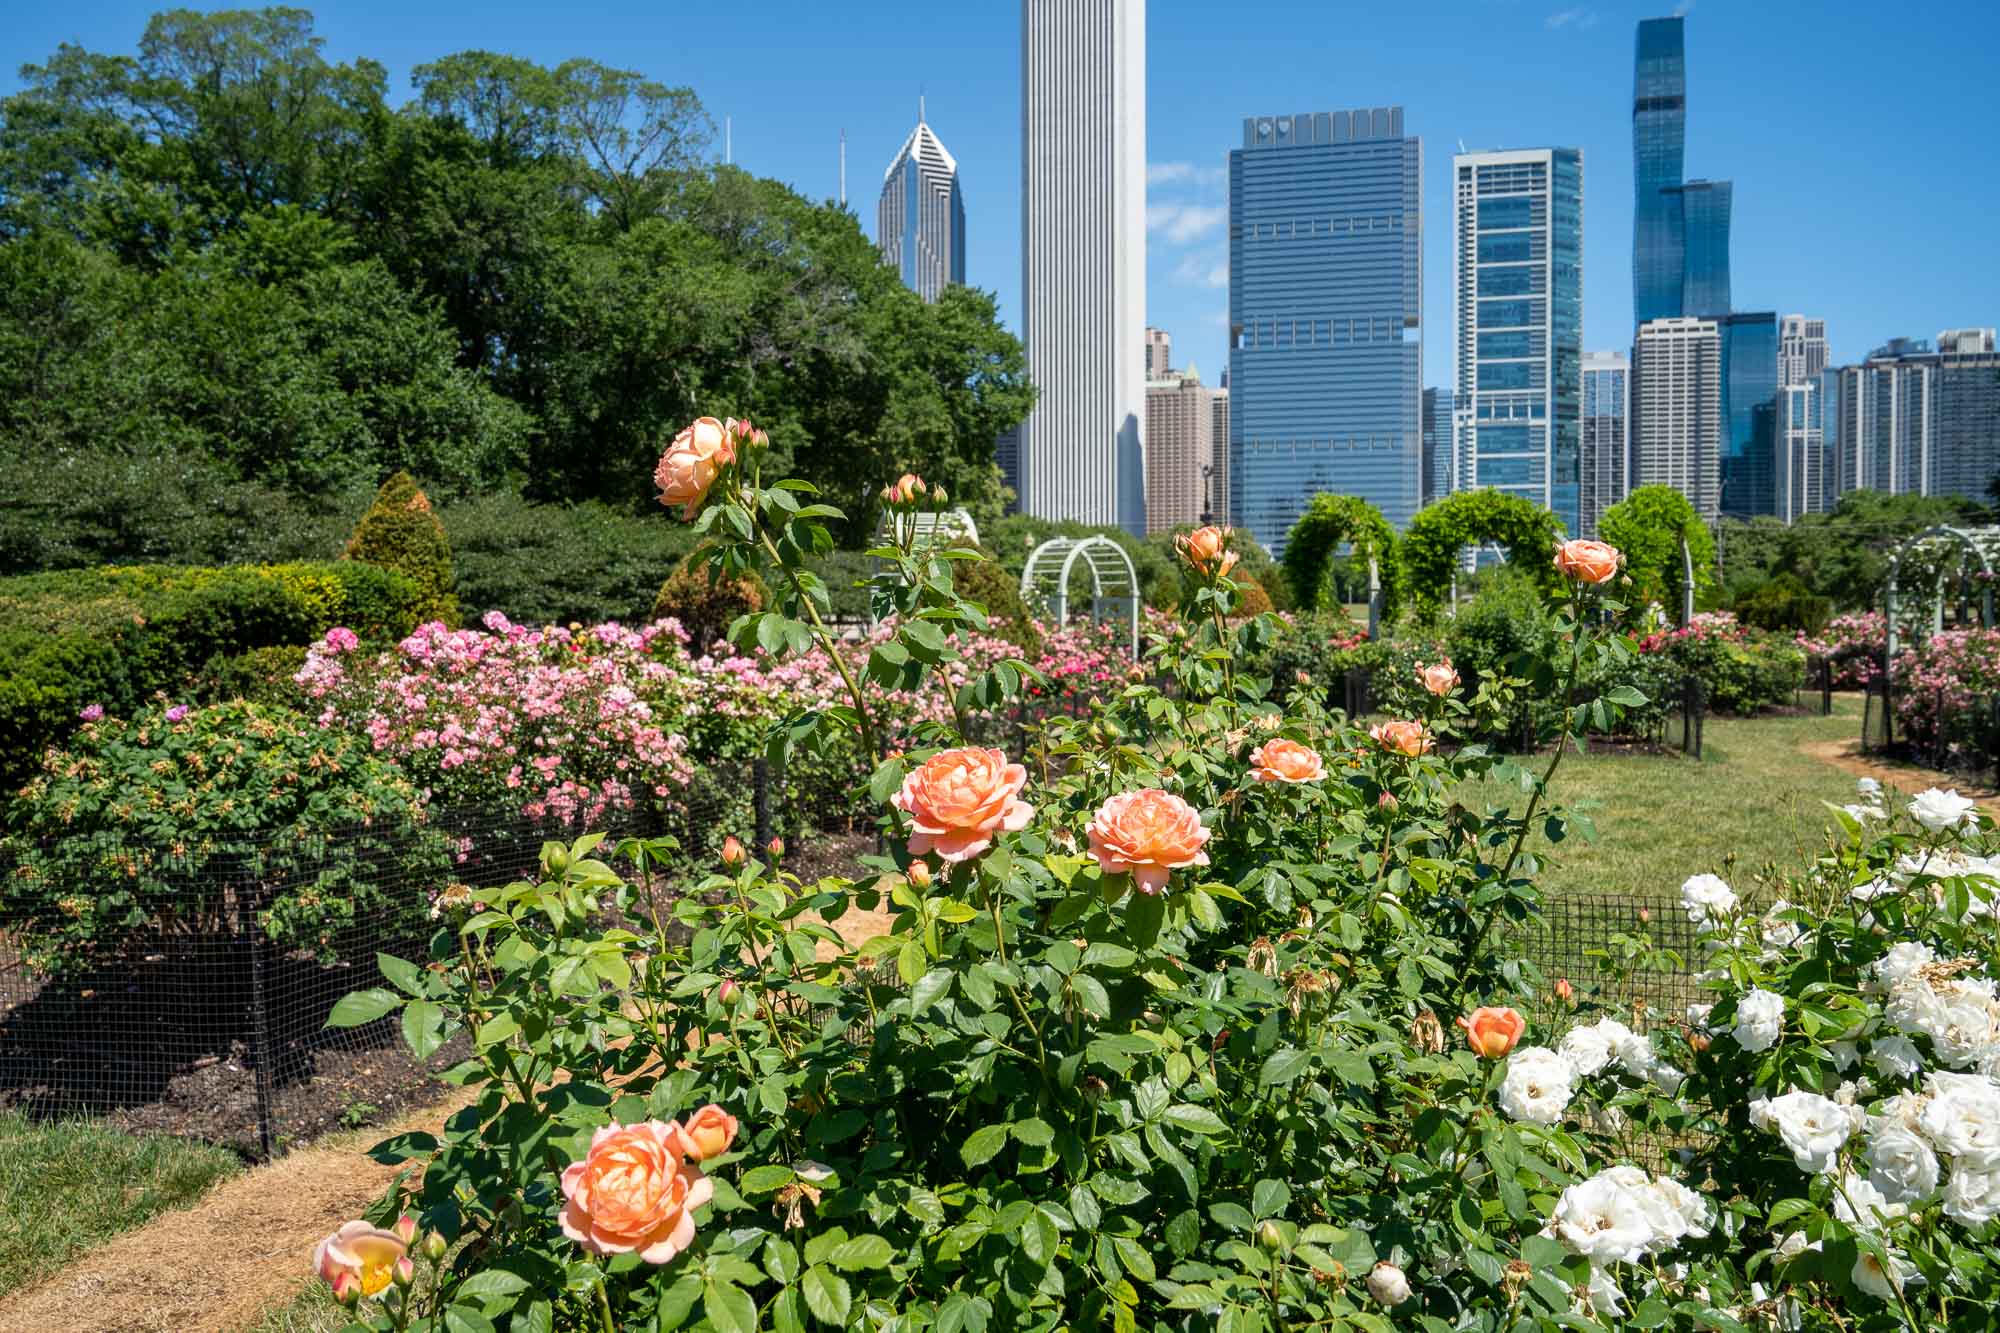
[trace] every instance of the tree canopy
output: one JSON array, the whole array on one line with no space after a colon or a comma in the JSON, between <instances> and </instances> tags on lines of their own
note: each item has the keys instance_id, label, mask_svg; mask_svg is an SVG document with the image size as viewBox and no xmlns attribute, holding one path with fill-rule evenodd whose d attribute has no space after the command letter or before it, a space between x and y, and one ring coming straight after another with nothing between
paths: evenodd
<instances>
[{"instance_id":1,"label":"tree canopy","mask_svg":"<svg viewBox=\"0 0 2000 1333\"><path fill-rule=\"evenodd\" d=\"M1679 491L1665 485L1647 485L1634 488L1626 498L1607 507L1599 521L1599 534L1604 541L1618 548L1625 556L1625 572L1634 585L1629 601L1638 607L1653 600L1670 607L1678 604L1676 594L1686 574L1680 543L1686 539L1697 596L1714 587L1715 541L1690 501Z\"/></svg>"},{"instance_id":2,"label":"tree canopy","mask_svg":"<svg viewBox=\"0 0 2000 1333\"><path fill-rule=\"evenodd\" d=\"M442 501L487 493L641 508L663 439L703 411L748 416L770 432L781 466L826 488L866 535L880 478L913 469L975 507L1002 499L992 445L1034 402L1019 342L1000 325L990 293L955 287L929 305L901 286L849 211L712 161L712 125L694 89L582 59L549 66L480 50L445 54L414 69L412 98L394 107L380 63L330 61L305 9L159 13L127 55L66 46L22 71L23 90L0 102L0 468L43 464L120 477L133 459L178 459L188 475L220 475L302 497L361 494L403 469Z\"/></svg>"}]
</instances>

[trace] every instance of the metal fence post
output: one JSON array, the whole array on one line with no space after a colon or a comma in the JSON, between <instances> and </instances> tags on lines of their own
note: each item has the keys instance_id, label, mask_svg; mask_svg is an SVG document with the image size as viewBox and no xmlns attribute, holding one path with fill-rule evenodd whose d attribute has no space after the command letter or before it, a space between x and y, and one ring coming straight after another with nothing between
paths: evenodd
<instances>
[{"instance_id":1,"label":"metal fence post","mask_svg":"<svg viewBox=\"0 0 2000 1333\"><path fill-rule=\"evenodd\" d=\"M754 805L755 840L759 850L768 846L772 837L768 763L761 757L753 760L752 770Z\"/></svg>"},{"instance_id":2,"label":"metal fence post","mask_svg":"<svg viewBox=\"0 0 2000 1333\"><path fill-rule=\"evenodd\" d=\"M254 894L248 894L248 904L239 904L238 935L240 943L244 925L248 926L251 956L252 1010L252 1036L251 1049L261 1160L273 1160L277 1150L277 1136L273 1106L274 1098L273 1065L275 1054L270 1025L267 967L268 943L257 921Z\"/></svg>"}]
</instances>

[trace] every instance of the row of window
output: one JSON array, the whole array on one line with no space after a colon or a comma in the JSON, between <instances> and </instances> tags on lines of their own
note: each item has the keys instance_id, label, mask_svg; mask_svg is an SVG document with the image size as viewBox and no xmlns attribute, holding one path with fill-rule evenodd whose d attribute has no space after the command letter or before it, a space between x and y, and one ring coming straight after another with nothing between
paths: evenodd
<instances>
[{"instance_id":1,"label":"row of window","mask_svg":"<svg viewBox=\"0 0 2000 1333\"><path fill-rule=\"evenodd\" d=\"M1287 219L1273 222L1251 222L1232 229L1232 235L1254 240L1296 239L1373 231L1394 231L1403 227L1403 215L1398 214Z\"/></svg>"},{"instance_id":2,"label":"row of window","mask_svg":"<svg viewBox=\"0 0 2000 1333\"><path fill-rule=\"evenodd\" d=\"M1420 446L1418 441L1407 441L1399 437L1370 436L1341 439L1267 440L1232 440L1232 449L1259 452L1276 452L1306 450L1321 451L1390 451Z\"/></svg>"},{"instance_id":3,"label":"row of window","mask_svg":"<svg viewBox=\"0 0 2000 1333\"><path fill-rule=\"evenodd\" d=\"M1265 349L1404 341L1403 322L1398 316L1378 316L1371 318L1323 320L1274 320L1256 321L1236 331L1232 340L1232 349Z\"/></svg>"},{"instance_id":4,"label":"row of window","mask_svg":"<svg viewBox=\"0 0 2000 1333\"><path fill-rule=\"evenodd\" d=\"M1476 406L1476 419L1481 421L1494 420L1544 420L1546 415L1545 399L1537 398L1507 399L1480 398Z\"/></svg>"}]
</instances>

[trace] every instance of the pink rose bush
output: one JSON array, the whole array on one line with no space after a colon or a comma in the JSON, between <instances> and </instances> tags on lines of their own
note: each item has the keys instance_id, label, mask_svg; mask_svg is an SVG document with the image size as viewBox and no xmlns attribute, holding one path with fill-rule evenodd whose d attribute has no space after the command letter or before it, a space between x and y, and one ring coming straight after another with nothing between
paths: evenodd
<instances>
[{"instance_id":1,"label":"pink rose bush","mask_svg":"<svg viewBox=\"0 0 2000 1333\"><path fill-rule=\"evenodd\" d=\"M1893 665L1892 691L1899 737L1945 764L1983 766L1999 738L1991 709L1994 696L2000 696L2000 630L1939 631L1898 655Z\"/></svg>"},{"instance_id":2,"label":"pink rose bush","mask_svg":"<svg viewBox=\"0 0 2000 1333\"><path fill-rule=\"evenodd\" d=\"M1816 636L1800 632L1796 637L1797 646L1807 654L1832 660L1834 667L1833 688L1844 690L1866 689L1880 678L1886 650L1887 620L1881 612L1869 611L1835 616Z\"/></svg>"}]
</instances>

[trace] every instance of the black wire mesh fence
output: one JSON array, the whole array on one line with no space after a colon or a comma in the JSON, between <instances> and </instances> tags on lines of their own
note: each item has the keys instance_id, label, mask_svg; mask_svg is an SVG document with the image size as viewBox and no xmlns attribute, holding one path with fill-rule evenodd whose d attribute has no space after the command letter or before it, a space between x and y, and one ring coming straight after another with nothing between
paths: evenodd
<instances>
[{"instance_id":1,"label":"black wire mesh fence","mask_svg":"<svg viewBox=\"0 0 2000 1333\"><path fill-rule=\"evenodd\" d=\"M1579 1009L1603 1009L1638 1027L1683 1020L1685 1007L1701 997L1693 977L1701 965L1697 931L1676 898L1663 895L1578 894L1548 898L1538 923L1514 931L1513 940L1521 955L1535 963L1551 984L1560 979L1571 983Z\"/></svg>"}]
</instances>

